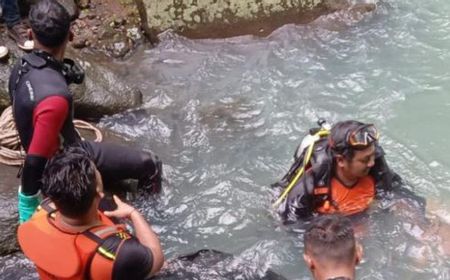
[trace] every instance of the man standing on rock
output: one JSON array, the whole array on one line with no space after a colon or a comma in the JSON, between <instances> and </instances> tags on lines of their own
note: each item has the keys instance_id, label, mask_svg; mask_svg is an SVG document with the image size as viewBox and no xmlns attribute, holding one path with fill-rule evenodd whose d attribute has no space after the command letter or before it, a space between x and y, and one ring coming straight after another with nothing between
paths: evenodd
<instances>
[{"instance_id":1,"label":"man standing on rock","mask_svg":"<svg viewBox=\"0 0 450 280\"><path fill-rule=\"evenodd\" d=\"M81 83L84 75L74 64L72 60L64 59L64 55L67 44L74 38L70 28L71 21L68 12L58 2L49 0L41 0L31 7L29 18L31 28L30 35L34 42L34 50L20 59L11 72L9 83L9 90L13 108L14 119L18 130L21 143L27 153L25 159L22 174L22 183L18 193L19 220L21 223L29 219L39 204L42 174L47 161L63 146L76 145L84 149L98 168L106 185L111 182L129 178L138 179L138 187L143 187L152 192L159 192L161 188L162 164L158 157L153 154L111 144L97 143L82 140L75 129L73 122L73 101L67 85L73 83Z\"/></svg>"}]
</instances>

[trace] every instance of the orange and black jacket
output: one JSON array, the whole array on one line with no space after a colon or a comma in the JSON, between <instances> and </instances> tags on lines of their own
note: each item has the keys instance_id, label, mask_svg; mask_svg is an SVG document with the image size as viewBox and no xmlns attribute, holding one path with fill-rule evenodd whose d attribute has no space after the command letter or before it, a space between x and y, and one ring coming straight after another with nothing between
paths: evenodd
<instances>
[{"instance_id":1,"label":"orange and black jacket","mask_svg":"<svg viewBox=\"0 0 450 280\"><path fill-rule=\"evenodd\" d=\"M320 139L315 145L310 164L305 173L298 181L286 198L279 206L277 211L285 221L294 221L311 217L315 213L327 213L340 212L339 207L334 198L333 187L339 186L333 175L334 163L327 139ZM369 176L360 182L365 185L358 189L367 188L373 188L373 198L380 198L394 190L407 196L412 196L423 206L425 202L422 198L415 196L412 192L407 189L398 187L402 184L400 176L391 170L385 161L383 149L376 143L375 165L371 169ZM289 172L284 176L282 180L272 185L277 189L276 192L280 192L288 185L291 178L290 174L294 174L296 167L294 163ZM358 207L362 211L366 209L371 200L366 198L361 200L354 199L353 203L362 203L350 211L341 213L345 215L356 214ZM348 192L348 197L359 195L357 188Z\"/></svg>"},{"instance_id":2,"label":"orange and black jacket","mask_svg":"<svg viewBox=\"0 0 450 280\"><path fill-rule=\"evenodd\" d=\"M151 251L128 233L123 225L116 225L99 211L100 224L82 232L68 230L61 222L58 212L51 208L47 198L29 221L19 226L18 235L19 244L25 255L35 263L40 279L68 279L72 280L83 279L101 280L106 279L145 279L150 273L153 260Z\"/></svg>"}]
</instances>

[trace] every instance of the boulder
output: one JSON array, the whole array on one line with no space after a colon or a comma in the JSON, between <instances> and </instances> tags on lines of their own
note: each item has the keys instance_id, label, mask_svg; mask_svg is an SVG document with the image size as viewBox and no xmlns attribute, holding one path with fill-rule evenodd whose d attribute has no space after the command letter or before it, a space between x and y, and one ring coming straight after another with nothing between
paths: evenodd
<instances>
[{"instance_id":1,"label":"boulder","mask_svg":"<svg viewBox=\"0 0 450 280\"><path fill-rule=\"evenodd\" d=\"M220 38L251 34L265 36L269 34L275 29L285 24L292 23L308 23L319 16L331 12L325 2L330 0L301 0L295 1L273 0L249 0L245 1L239 0L218 1L214 0L183 1L161 0L157 1L151 0L135 0L140 13L142 28L149 35L171 29L178 33L191 38ZM345 0L332 0L336 1L347 1Z\"/></svg>"},{"instance_id":2,"label":"boulder","mask_svg":"<svg viewBox=\"0 0 450 280\"><path fill-rule=\"evenodd\" d=\"M129 86L125 81L117 76L112 69L113 65L105 58L102 62L102 59L94 58L86 54L82 56L79 52L73 51L69 51L67 56L75 60L82 66L85 71L85 81L80 85L70 85L71 90L74 95L75 107L75 113L78 118L92 118L96 119L106 115L110 115L118 113L131 108L134 108L142 104L143 97L141 92L138 88Z\"/></svg>"},{"instance_id":3,"label":"boulder","mask_svg":"<svg viewBox=\"0 0 450 280\"><path fill-rule=\"evenodd\" d=\"M71 58L80 63L86 71L86 77L84 83L80 85L72 85L71 89L74 95L75 105L75 113L78 118L83 118L96 119L106 115L110 115L118 113L131 108L134 108L142 104L142 94L138 88L131 87L114 73L114 65L108 58L98 59L104 55L84 54L69 48L67 52L66 56ZM5 35L0 35L0 40L1 38L9 49L9 57L0 62L0 113L5 108L10 105L8 89L7 89L10 72L12 66L18 58L23 54L11 40L7 39Z\"/></svg>"}]
</instances>

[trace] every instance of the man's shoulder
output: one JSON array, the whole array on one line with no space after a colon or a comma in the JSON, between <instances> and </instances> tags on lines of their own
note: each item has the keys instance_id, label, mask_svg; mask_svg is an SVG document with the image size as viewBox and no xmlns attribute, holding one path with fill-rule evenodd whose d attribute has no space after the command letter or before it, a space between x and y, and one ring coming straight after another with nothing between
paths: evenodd
<instances>
[{"instance_id":1,"label":"man's shoulder","mask_svg":"<svg viewBox=\"0 0 450 280\"><path fill-rule=\"evenodd\" d=\"M115 260L113 270L113 275L115 279L143 279L150 274L152 268L153 262L153 255L150 249L139 242L135 237L131 236L131 237L123 241L123 244L119 247Z\"/></svg>"},{"instance_id":2,"label":"man's shoulder","mask_svg":"<svg viewBox=\"0 0 450 280\"><path fill-rule=\"evenodd\" d=\"M64 88L68 88L68 86L65 80L63 75L61 73L50 67L46 67L42 68L31 68L29 71L30 75L27 76L28 79L33 82L48 83L56 85Z\"/></svg>"},{"instance_id":3,"label":"man's shoulder","mask_svg":"<svg viewBox=\"0 0 450 280\"><path fill-rule=\"evenodd\" d=\"M60 73L53 69L48 67L39 69L31 69L29 73L22 82L24 82L29 91L31 86L36 97L36 101L42 100L50 96L56 95L65 97L67 99L71 98L70 92L67 84L64 78Z\"/></svg>"}]
</instances>

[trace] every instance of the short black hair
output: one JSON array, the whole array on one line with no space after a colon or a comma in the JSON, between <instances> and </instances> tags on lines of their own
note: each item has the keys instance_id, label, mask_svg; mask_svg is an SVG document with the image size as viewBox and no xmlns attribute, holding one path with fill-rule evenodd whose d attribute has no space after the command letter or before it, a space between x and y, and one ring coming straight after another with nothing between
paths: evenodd
<instances>
[{"instance_id":1,"label":"short black hair","mask_svg":"<svg viewBox=\"0 0 450 280\"><path fill-rule=\"evenodd\" d=\"M42 192L51 199L55 204L60 213L68 217L75 218L80 217L88 212L93 202L97 192L96 187L97 183L94 164L83 149L76 147L69 147L53 157L47 164L44 171L42 181Z\"/></svg>"},{"instance_id":2,"label":"short black hair","mask_svg":"<svg viewBox=\"0 0 450 280\"><path fill-rule=\"evenodd\" d=\"M350 220L342 215L336 214L325 215L315 218L305 232L304 237L304 248L305 252L319 262L331 262L335 264L349 265L353 264L356 252L356 243L354 235L354 231Z\"/></svg>"},{"instance_id":3,"label":"short black hair","mask_svg":"<svg viewBox=\"0 0 450 280\"><path fill-rule=\"evenodd\" d=\"M356 150L361 150L361 148L355 148L348 145L347 140L348 134L365 125L367 125L363 123L358 121L352 120L348 120L346 121L342 121L335 124L331 129L330 134L331 150L334 155L341 155L345 157L345 158L349 160L353 159Z\"/></svg>"},{"instance_id":4,"label":"short black hair","mask_svg":"<svg viewBox=\"0 0 450 280\"><path fill-rule=\"evenodd\" d=\"M31 7L29 14L29 20L31 28L37 40L43 45L47 47L57 47L61 46L67 37L69 32L71 22L69 13L67 11L62 5L55 0L40 0Z\"/></svg>"}]
</instances>

